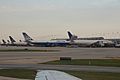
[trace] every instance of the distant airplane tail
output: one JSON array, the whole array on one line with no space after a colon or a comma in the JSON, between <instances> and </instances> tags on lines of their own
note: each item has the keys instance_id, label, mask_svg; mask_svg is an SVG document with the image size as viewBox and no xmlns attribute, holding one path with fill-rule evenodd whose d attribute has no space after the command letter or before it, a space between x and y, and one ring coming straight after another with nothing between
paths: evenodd
<instances>
[{"instance_id":1,"label":"distant airplane tail","mask_svg":"<svg viewBox=\"0 0 120 80\"><path fill-rule=\"evenodd\" d=\"M10 36L9 36L11 43L17 42Z\"/></svg>"},{"instance_id":2,"label":"distant airplane tail","mask_svg":"<svg viewBox=\"0 0 120 80\"><path fill-rule=\"evenodd\" d=\"M71 42L72 40L72 42L78 38L75 34L74 36L70 31L68 31L68 35Z\"/></svg>"},{"instance_id":3,"label":"distant airplane tail","mask_svg":"<svg viewBox=\"0 0 120 80\"><path fill-rule=\"evenodd\" d=\"M6 44L7 43L3 38L2 40L3 44Z\"/></svg>"},{"instance_id":4,"label":"distant airplane tail","mask_svg":"<svg viewBox=\"0 0 120 80\"><path fill-rule=\"evenodd\" d=\"M28 34L24 32L22 33L24 38L26 42L28 42L32 40L33 40L30 36L26 35Z\"/></svg>"},{"instance_id":5,"label":"distant airplane tail","mask_svg":"<svg viewBox=\"0 0 120 80\"><path fill-rule=\"evenodd\" d=\"M70 31L68 31L69 40L70 39L71 39L73 35L72 35Z\"/></svg>"}]
</instances>

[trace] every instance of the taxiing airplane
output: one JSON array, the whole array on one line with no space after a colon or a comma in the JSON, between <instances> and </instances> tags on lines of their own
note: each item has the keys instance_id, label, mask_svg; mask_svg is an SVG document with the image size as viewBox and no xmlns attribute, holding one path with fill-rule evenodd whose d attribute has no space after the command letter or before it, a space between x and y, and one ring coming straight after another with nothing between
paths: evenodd
<instances>
[{"instance_id":1,"label":"taxiing airplane","mask_svg":"<svg viewBox=\"0 0 120 80\"><path fill-rule=\"evenodd\" d=\"M74 76L68 74L64 72L53 70L39 70L37 73L36 78L35 76L35 80L83 80L81 79L80 79Z\"/></svg>"}]
</instances>

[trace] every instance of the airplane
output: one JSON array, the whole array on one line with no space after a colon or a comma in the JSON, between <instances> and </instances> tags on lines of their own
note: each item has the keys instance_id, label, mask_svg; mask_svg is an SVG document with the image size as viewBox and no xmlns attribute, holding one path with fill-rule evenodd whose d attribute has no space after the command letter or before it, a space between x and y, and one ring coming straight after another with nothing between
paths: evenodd
<instances>
[{"instance_id":1,"label":"airplane","mask_svg":"<svg viewBox=\"0 0 120 80\"><path fill-rule=\"evenodd\" d=\"M74 40L69 44L74 45L75 45L79 47L109 47L114 45L115 44L111 41L103 40ZM106 44L109 44L109 46L106 46Z\"/></svg>"},{"instance_id":2,"label":"airplane","mask_svg":"<svg viewBox=\"0 0 120 80\"><path fill-rule=\"evenodd\" d=\"M9 36L11 43L8 45L13 46L27 46L28 45L27 42L21 42L23 41L17 42L16 42L15 38L14 40L12 36Z\"/></svg>"},{"instance_id":3,"label":"airplane","mask_svg":"<svg viewBox=\"0 0 120 80\"><path fill-rule=\"evenodd\" d=\"M104 40L104 37L94 37L82 38L77 37L79 36L74 35L69 31L68 30L68 35L70 40L73 36L74 38L74 40Z\"/></svg>"},{"instance_id":4,"label":"airplane","mask_svg":"<svg viewBox=\"0 0 120 80\"><path fill-rule=\"evenodd\" d=\"M35 46L48 47L52 47L59 46L64 47L68 45L69 45L69 41L57 40L43 41L36 41L30 37L27 33L24 32L22 33L25 40L28 44Z\"/></svg>"},{"instance_id":5,"label":"airplane","mask_svg":"<svg viewBox=\"0 0 120 80\"><path fill-rule=\"evenodd\" d=\"M69 31L68 32L69 40L71 41L70 45L74 46L77 47L75 46L80 47L114 47L115 45L115 43L113 41L107 40L102 37L96 37L82 38L78 38L78 36L74 35Z\"/></svg>"},{"instance_id":6,"label":"airplane","mask_svg":"<svg viewBox=\"0 0 120 80\"><path fill-rule=\"evenodd\" d=\"M114 45L114 41L113 43L112 41L103 39L104 40L98 40L94 39L96 40L92 39L92 40L86 38L84 41L84 39L80 39L79 37L79 39L75 39L75 37L73 36L70 37L71 43L69 44L74 45L75 45L79 47L114 47L115 43Z\"/></svg>"},{"instance_id":7,"label":"airplane","mask_svg":"<svg viewBox=\"0 0 120 80\"><path fill-rule=\"evenodd\" d=\"M82 38L77 37L79 36L74 35L69 31L67 31L68 35L69 38L61 38L51 39L54 40L63 40L70 41L71 37L75 36L74 37L74 40L103 40L105 38L103 37L94 37Z\"/></svg>"},{"instance_id":8,"label":"airplane","mask_svg":"<svg viewBox=\"0 0 120 80\"><path fill-rule=\"evenodd\" d=\"M64 72L53 70L38 70L37 74L35 78L35 80L83 80L76 77L71 75Z\"/></svg>"}]
</instances>

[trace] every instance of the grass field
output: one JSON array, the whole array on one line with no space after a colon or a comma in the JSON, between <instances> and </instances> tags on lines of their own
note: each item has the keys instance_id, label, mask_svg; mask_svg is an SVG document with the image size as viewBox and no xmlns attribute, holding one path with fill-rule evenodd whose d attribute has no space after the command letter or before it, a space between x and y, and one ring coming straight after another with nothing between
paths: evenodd
<instances>
[{"instance_id":1,"label":"grass field","mask_svg":"<svg viewBox=\"0 0 120 80\"><path fill-rule=\"evenodd\" d=\"M84 80L120 80L120 73L109 73L95 72L88 72L74 71L63 71L65 72L75 76ZM34 80L36 75L36 70L22 69L2 69L4 70L0 70L0 76L4 76L17 78L24 79L29 79Z\"/></svg>"},{"instance_id":2,"label":"grass field","mask_svg":"<svg viewBox=\"0 0 120 80\"><path fill-rule=\"evenodd\" d=\"M64 71L66 72L77 77L82 79L83 80L120 80L120 73L109 73L105 72L107 73L103 72L105 73L101 72L87 72L73 71Z\"/></svg>"},{"instance_id":3,"label":"grass field","mask_svg":"<svg viewBox=\"0 0 120 80\"><path fill-rule=\"evenodd\" d=\"M34 80L35 79L36 71L35 70L23 69L0 69L0 76L10 77L24 79L29 79Z\"/></svg>"},{"instance_id":4,"label":"grass field","mask_svg":"<svg viewBox=\"0 0 120 80\"><path fill-rule=\"evenodd\" d=\"M59 65L83 65L96 66L109 66L120 67L120 59L75 59L71 60L60 60L52 61L44 63L42 64L46 64Z\"/></svg>"}]
</instances>

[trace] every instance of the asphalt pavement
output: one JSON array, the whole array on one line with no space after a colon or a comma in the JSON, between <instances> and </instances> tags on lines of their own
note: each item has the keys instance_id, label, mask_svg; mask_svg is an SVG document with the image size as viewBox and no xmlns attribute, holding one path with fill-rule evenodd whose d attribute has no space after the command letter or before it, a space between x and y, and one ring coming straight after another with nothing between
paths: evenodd
<instances>
[{"instance_id":1,"label":"asphalt pavement","mask_svg":"<svg viewBox=\"0 0 120 80\"><path fill-rule=\"evenodd\" d=\"M62 70L77 71L91 71L94 72L92 71L99 72L111 72L120 73L120 67L110 67L96 66L87 66L73 65L53 65L39 64L3 64L1 65L0 66L2 69L28 69L43 70Z\"/></svg>"},{"instance_id":2,"label":"asphalt pavement","mask_svg":"<svg viewBox=\"0 0 120 80\"><path fill-rule=\"evenodd\" d=\"M94 66L86 66L70 65L49 65L37 64L40 63L46 62L48 61L57 60L61 57L71 57L73 59L120 59L120 48L73 48L57 47L0 47L0 50L17 49L26 49L26 48L30 50L58 50L60 51L50 52L19 52L14 51L10 52L8 51L4 52L0 51L0 68L18 68L33 69L40 70L45 69L49 70L47 69L58 70L66 70L83 71L89 71L106 72L120 72L120 68L118 67L110 67Z\"/></svg>"}]
</instances>

